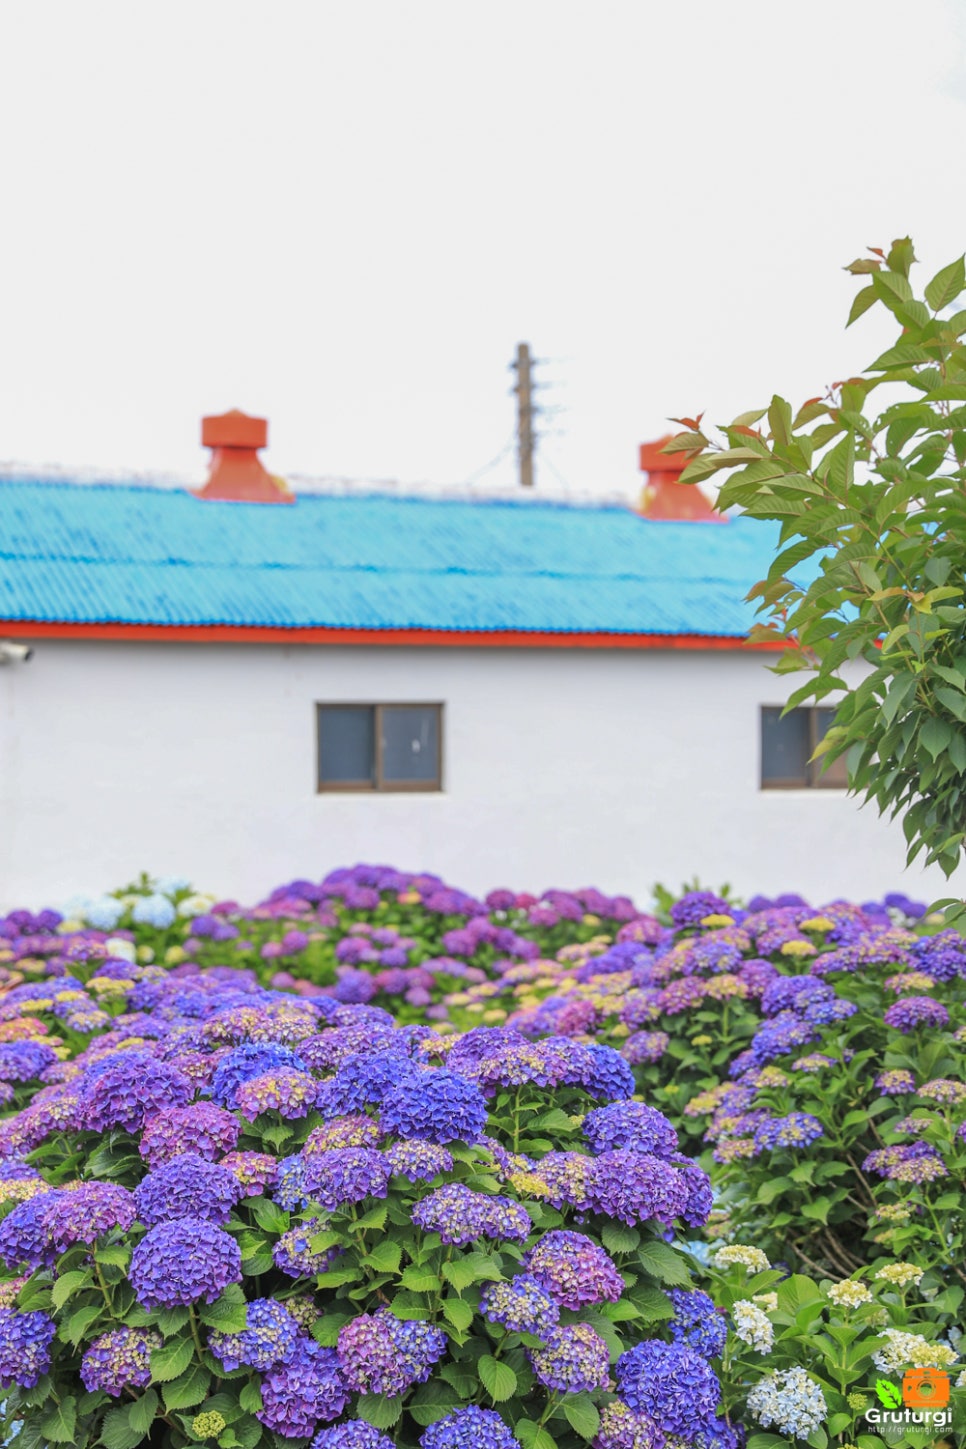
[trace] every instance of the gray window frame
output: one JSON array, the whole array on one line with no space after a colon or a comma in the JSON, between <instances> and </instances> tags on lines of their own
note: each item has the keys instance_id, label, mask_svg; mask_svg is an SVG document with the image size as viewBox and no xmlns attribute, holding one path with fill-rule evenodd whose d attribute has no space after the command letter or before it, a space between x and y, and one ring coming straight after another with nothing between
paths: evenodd
<instances>
[{"instance_id":1,"label":"gray window frame","mask_svg":"<svg viewBox=\"0 0 966 1449\"><path fill-rule=\"evenodd\" d=\"M389 701L339 700L316 702L315 760L316 794L343 793L443 793L443 751L444 705L441 701L406 700ZM425 781L386 780L383 773L382 748L382 712L387 709L414 708L435 711L437 720L437 746L434 779ZM323 712L340 709L370 709L374 711L374 780L323 782L321 773Z\"/></svg>"},{"instance_id":2,"label":"gray window frame","mask_svg":"<svg viewBox=\"0 0 966 1449\"><path fill-rule=\"evenodd\" d=\"M783 779L764 779L764 727L766 715L784 715L784 705L761 705L759 717L759 788L763 791L799 790L803 789L834 790L847 790L847 780L841 779L841 772L845 770L845 760L842 756L827 769L823 771L824 757L814 760L806 759L803 776ZM830 709L828 705L800 706L789 713L805 712L808 716L808 732L809 756L813 755L820 741L819 720L820 711Z\"/></svg>"}]
</instances>

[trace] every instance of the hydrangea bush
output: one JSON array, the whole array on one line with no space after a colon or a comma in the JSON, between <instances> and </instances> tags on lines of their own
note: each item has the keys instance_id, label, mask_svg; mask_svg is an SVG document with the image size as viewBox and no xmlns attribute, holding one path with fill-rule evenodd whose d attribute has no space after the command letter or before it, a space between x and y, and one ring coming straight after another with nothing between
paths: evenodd
<instances>
[{"instance_id":1,"label":"hydrangea bush","mask_svg":"<svg viewBox=\"0 0 966 1449\"><path fill-rule=\"evenodd\" d=\"M689 1287L687 1259L668 1239L698 1230L712 1208L709 1179L679 1148L664 1114L635 1099L631 1068L612 1048L552 1037L535 1044L507 1030L482 1028L457 1038L398 1024L379 1008L268 992L226 969L185 978L74 944L68 959L47 957L47 978L10 987L0 1009L14 1110L0 1123L0 1369L6 1426L20 1425L21 1449L102 1443L109 1449L211 1442L228 1449L299 1440L318 1449L420 1444L426 1449L544 1449L651 1442L734 1449L739 1438L718 1412L721 1333L702 1334L687 1303L665 1289Z\"/></svg>"},{"instance_id":2,"label":"hydrangea bush","mask_svg":"<svg viewBox=\"0 0 966 1449\"><path fill-rule=\"evenodd\" d=\"M34 1445L218 1443L228 1449L292 1439L317 1449L554 1449L731 1449L747 1431L752 1449L800 1441L879 1447L862 1416L875 1375L959 1364L964 1280L964 941L908 898L813 908L796 896L748 903L696 888L648 913L597 892L467 895L431 877L360 866L281 888L252 910L192 893L186 881L151 881L61 914L12 912L0 928L0 1312L0 1384L10 1385L5 1414Z\"/></svg>"}]
</instances>

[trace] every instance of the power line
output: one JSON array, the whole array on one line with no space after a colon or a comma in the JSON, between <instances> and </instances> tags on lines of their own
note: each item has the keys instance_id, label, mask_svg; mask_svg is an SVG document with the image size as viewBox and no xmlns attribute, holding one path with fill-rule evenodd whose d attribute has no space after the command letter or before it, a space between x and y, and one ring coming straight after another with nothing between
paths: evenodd
<instances>
[{"instance_id":1,"label":"power line","mask_svg":"<svg viewBox=\"0 0 966 1449\"><path fill-rule=\"evenodd\" d=\"M460 486L469 486L477 481L501 462L512 449L516 441L516 434L514 431L500 450L492 459L466 478Z\"/></svg>"}]
</instances>

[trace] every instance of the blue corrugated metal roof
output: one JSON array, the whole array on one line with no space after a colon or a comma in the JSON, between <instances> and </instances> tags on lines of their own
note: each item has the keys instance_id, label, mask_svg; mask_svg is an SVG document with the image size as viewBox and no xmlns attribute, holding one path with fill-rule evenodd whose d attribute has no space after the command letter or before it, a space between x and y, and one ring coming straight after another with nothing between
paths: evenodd
<instances>
[{"instance_id":1,"label":"blue corrugated metal roof","mask_svg":"<svg viewBox=\"0 0 966 1449\"><path fill-rule=\"evenodd\" d=\"M293 507L200 501L186 491L127 485L76 484L25 479L0 479L0 621L451 630L744 635L755 617L743 595L766 572L777 542L777 529L738 518L724 525L651 522L618 506L583 507L559 503L302 494Z\"/></svg>"}]
</instances>

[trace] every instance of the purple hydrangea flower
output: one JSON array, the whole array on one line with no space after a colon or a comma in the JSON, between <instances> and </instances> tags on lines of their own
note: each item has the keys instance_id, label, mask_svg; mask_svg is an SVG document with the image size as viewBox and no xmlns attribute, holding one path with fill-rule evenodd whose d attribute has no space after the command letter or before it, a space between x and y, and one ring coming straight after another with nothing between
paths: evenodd
<instances>
[{"instance_id":1,"label":"purple hydrangea flower","mask_svg":"<svg viewBox=\"0 0 966 1449\"><path fill-rule=\"evenodd\" d=\"M240 1249L234 1239L220 1228L201 1218L186 1217L152 1227L134 1249L128 1275L138 1301L146 1308L172 1308L200 1301L214 1302L229 1284L240 1282L242 1278Z\"/></svg>"},{"instance_id":2,"label":"purple hydrangea flower","mask_svg":"<svg viewBox=\"0 0 966 1449\"><path fill-rule=\"evenodd\" d=\"M372 1148L342 1148L303 1157L301 1178L306 1195L328 1211L361 1201L370 1196L386 1198L391 1171L382 1153Z\"/></svg>"},{"instance_id":3,"label":"purple hydrangea flower","mask_svg":"<svg viewBox=\"0 0 966 1449\"><path fill-rule=\"evenodd\" d=\"M665 1449L666 1435L654 1420L645 1415L636 1413L618 1398L602 1407L599 1433L593 1442L594 1449Z\"/></svg>"},{"instance_id":4,"label":"purple hydrangea flower","mask_svg":"<svg viewBox=\"0 0 966 1449\"><path fill-rule=\"evenodd\" d=\"M88 1392L103 1390L111 1397L118 1398L126 1388L146 1388L151 1380L150 1354L162 1344L161 1335L152 1331L123 1327L104 1334L93 1341L82 1357L79 1376Z\"/></svg>"},{"instance_id":5,"label":"purple hydrangea flower","mask_svg":"<svg viewBox=\"0 0 966 1449\"><path fill-rule=\"evenodd\" d=\"M139 1150L142 1156L153 1169L173 1157L190 1152L212 1161L236 1148L241 1126L233 1114L211 1103L200 1102L184 1107L163 1109L145 1123Z\"/></svg>"},{"instance_id":6,"label":"purple hydrangea flower","mask_svg":"<svg viewBox=\"0 0 966 1449\"><path fill-rule=\"evenodd\" d=\"M705 891L694 891L686 893L670 907L670 915L674 926L679 929L700 924L709 915L731 914L731 909L726 901L720 896L714 893Z\"/></svg>"},{"instance_id":7,"label":"purple hydrangea flower","mask_svg":"<svg viewBox=\"0 0 966 1449\"><path fill-rule=\"evenodd\" d=\"M661 1059L669 1046L670 1038L666 1032L641 1030L626 1038L622 1052L628 1062L633 1065L645 1065L655 1063Z\"/></svg>"},{"instance_id":8,"label":"purple hydrangea flower","mask_svg":"<svg viewBox=\"0 0 966 1449\"><path fill-rule=\"evenodd\" d=\"M27 1388L33 1388L50 1367L50 1344L56 1333L55 1322L43 1312L18 1313L14 1308L0 1308L0 1388L8 1389L14 1384Z\"/></svg>"},{"instance_id":9,"label":"purple hydrangea flower","mask_svg":"<svg viewBox=\"0 0 966 1449\"><path fill-rule=\"evenodd\" d=\"M552 1334L544 1348L527 1350L527 1355L539 1382L549 1389L571 1393L589 1392L607 1386L609 1370L609 1351L606 1342L587 1324L580 1323L559 1328Z\"/></svg>"},{"instance_id":10,"label":"purple hydrangea flower","mask_svg":"<svg viewBox=\"0 0 966 1449\"><path fill-rule=\"evenodd\" d=\"M264 1112L274 1110L287 1120L305 1117L317 1099L318 1083L308 1072L288 1068L276 1068L247 1078L235 1090L234 1105L251 1123Z\"/></svg>"},{"instance_id":11,"label":"purple hydrangea flower","mask_svg":"<svg viewBox=\"0 0 966 1449\"><path fill-rule=\"evenodd\" d=\"M0 1081L25 1083L37 1078L48 1068L59 1060L53 1048L45 1042L29 1041L0 1043Z\"/></svg>"},{"instance_id":12,"label":"purple hydrangea flower","mask_svg":"<svg viewBox=\"0 0 966 1449\"><path fill-rule=\"evenodd\" d=\"M12 1271L26 1265L33 1269L43 1266L51 1268L57 1259L47 1218L47 1210L55 1193L50 1192L40 1194L14 1207L0 1225L0 1260Z\"/></svg>"},{"instance_id":13,"label":"purple hydrangea flower","mask_svg":"<svg viewBox=\"0 0 966 1449\"><path fill-rule=\"evenodd\" d=\"M348 1401L349 1394L335 1350L322 1347L309 1338L300 1338L288 1361L268 1371L261 1379L262 1409L255 1415L267 1428L286 1438L305 1438L312 1434L320 1422L325 1423L340 1416Z\"/></svg>"},{"instance_id":14,"label":"purple hydrangea flower","mask_svg":"<svg viewBox=\"0 0 966 1449\"><path fill-rule=\"evenodd\" d=\"M627 1148L668 1160L678 1147L677 1133L668 1119L658 1110L639 1102L621 1101L591 1111L584 1119L583 1132L594 1153L600 1153L618 1148Z\"/></svg>"},{"instance_id":15,"label":"purple hydrangea flower","mask_svg":"<svg viewBox=\"0 0 966 1449\"><path fill-rule=\"evenodd\" d=\"M445 1148L433 1143L417 1139L410 1139L397 1142L386 1149L384 1154L393 1174L403 1176L412 1181L430 1181L442 1172L450 1171L453 1166L453 1157Z\"/></svg>"},{"instance_id":16,"label":"purple hydrangea flower","mask_svg":"<svg viewBox=\"0 0 966 1449\"><path fill-rule=\"evenodd\" d=\"M280 1069L304 1070L304 1063L294 1051L276 1043L260 1042L241 1045L228 1052L219 1062L211 1078L207 1092L217 1104L229 1110L234 1110L236 1093L240 1085L251 1078Z\"/></svg>"},{"instance_id":17,"label":"purple hydrangea flower","mask_svg":"<svg viewBox=\"0 0 966 1449\"><path fill-rule=\"evenodd\" d=\"M232 1173L243 1190L242 1196L256 1196L273 1186L277 1174L277 1161L272 1155L255 1152L239 1151L227 1154L221 1160L219 1165Z\"/></svg>"},{"instance_id":18,"label":"purple hydrangea flower","mask_svg":"<svg viewBox=\"0 0 966 1449\"><path fill-rule=\"evenodd\" d=\"M909 1034L920 1025L935 1028L947 1027L949 1020L949 1014L947 1009L942 1003L925 996L910 996L897 1001L886 1010L883 1017L885 1024L905 1034Z\"/></svg>"},{"instance_id":19,"label":"purple hydrangea flower","mask_svg":"<svg viewBox=\"0 0 966 1449\"><path fill-rule=\"evenodd\" d=\"M393 1398L429 1378L433 1366L444 1354L447 1344L446 1335L433 1325L425 1322L399 1320L384 1307L371 1314L364 1314L352 1320L339 1330L338 1355L345 1381L352 1390L364 1393L382 1393Z\"/></svg>"},{"instance_id":20,"label":"purple hydrangea flower","mask_svg":"<svg viewBox=\"0 0 966 1449\"><path fill-rule=\"evenodd\" d=\"M239 1182L229 1170L194 1153L184 1153L170 1159L160 1167L148 1173L135 1190L138 1217L147 1227L189 1216L220 1225L227 1224L232 1209L240 1195Z\"/></svg>"},{"instance_id":21,"label":"purple hydrangea flower","mask_svg":"<svg viewBox=\"0 0 966 1449\"><path fill-rule=\"evenodd\" d=\"M525 1242L532 1229L531 1220L524 1208L511 1199L501 1196L490 1196L472 1191L460 1184L447 1184L430 1193L415 1206L412 1212L412 1221L424 1230L438 1232L444 1243L463 1246L480 1237Z\"/></svg>"},{"instance_id":22,"label":"purple hydrangea flower","mask_svg":"<svg viewBox=\"0 0 966 1449\"><path fill-rule=\"evenodd\" d=\"M116 1228L127 1230L133 1223L136 1215L134 1195L120 1185L91 1181L72 1188L45 1195L45 1224L55 1250L59 1254L79 1243L92 1244L100 1237Z\"/></svg>"},{"instance_id":23,"label":"purple hydrangea flower","mask_svg":"<svg viewBox=\"0 0 966 1449\"><path fill-rule=\"evenodd\" d=\"M163 1108L185 1106L194 1095L194 1087L186 1076L170 1065L135 1052L121 1052L102 1065L92 1081L90 1068L85 1075L83 1125L90 1130L106 1132L115 1127L133 1133L139 1132L147 1119Z\"/></svg>"},{"instance_id":24,"label":"purple hydrangea flower","mask_svg":"<svg viewBox=\"0 0 966 1449\"><path fill-rule=\"evenodd\" d=\"M653 1219L669 1227L685 1211L689 1200L689 1186L677 1167L648 1154L619 1149L593 1158L586 1186L587 1201L593 1211L633 1226Z\"/></svg>"},{"instance_id":25,"label":"purple hydrangea flower","mask_svg":"<svg viewBox=\"0 0 966 1449\"><path fill-rule=\"evenodd\" d=\"M555 1230L545 1234L523 1259L523 1265L527 1272L540 1283L561 1307L577 1310L586 1305L606 1301L617 1302L624 1290L624 1282L614 1262L603 1248L586 1235L571 1231Z\"/></svg>"}]
</instances>

